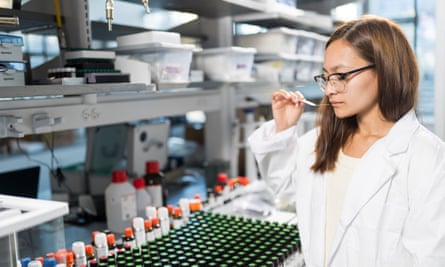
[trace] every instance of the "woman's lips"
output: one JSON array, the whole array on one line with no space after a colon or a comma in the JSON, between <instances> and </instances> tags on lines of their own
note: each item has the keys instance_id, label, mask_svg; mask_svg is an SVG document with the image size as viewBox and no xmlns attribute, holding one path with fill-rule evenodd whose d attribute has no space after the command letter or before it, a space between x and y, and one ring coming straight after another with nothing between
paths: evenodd
<instances>
[{"instance_id":1,"label":"woman's lips","mask_svg":"<svg viewBox=\"0 0 445 267\"><path fill-rule=\"evenodd\" d=\"M339 101L330 101L330 103L333 107L337 107L343 104L343 102Z\"/></svg>"}]
</instances>

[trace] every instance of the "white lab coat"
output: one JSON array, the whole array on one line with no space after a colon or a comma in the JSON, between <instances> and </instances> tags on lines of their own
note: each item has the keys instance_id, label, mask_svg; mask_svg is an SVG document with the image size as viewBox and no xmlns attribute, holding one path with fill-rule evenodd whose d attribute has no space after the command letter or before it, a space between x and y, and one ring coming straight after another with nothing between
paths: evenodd
<instances>
[{"instance_id":1,"label":"white lab coat","mask_svg":"<svg viewBox=\"0 0 445 267\"><path fill-rule=\"evenodd\" d=\"M445 144L418 122L414 111L410 111L395 124L387 135L372 145L362 158L351 179L338 225L327 261L329 267L365 267L372 266L405 267L410 266L445 267ZM314 149L317 133L315 129L300 137L296 133L296 126L275 135L274 131L274 122L270 121L265 123L250 136L248 140L257 160L261 174L278 196L286 194L293 196L295 200L303 254L307 267L319 267L323 266L324 245L326 176L311 172L310 168L314 160Z\"/></svg>"}]
</instances>

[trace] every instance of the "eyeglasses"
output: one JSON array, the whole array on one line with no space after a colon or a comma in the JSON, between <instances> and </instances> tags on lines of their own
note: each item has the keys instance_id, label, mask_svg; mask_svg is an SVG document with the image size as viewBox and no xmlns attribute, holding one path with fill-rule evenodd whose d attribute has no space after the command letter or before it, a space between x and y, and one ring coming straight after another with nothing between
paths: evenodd
<instances>
[{"instance_id":1,"label":"eyeglasses","mask_svg":"<svg viewBox=\"0 0 445 267\"><path fill-rule=\"evenodd\" d=\"M330 74L326 77L322 74L314 76L314 79L317 83L322 91L325 92L328 82L334 92L341 93L345 91L346 79L349 75L363 71L368 69L375 68L375 64L371 64L366 66L352 70L347 72L339 73L334 73Z\"/></svg>"}]
</instances>

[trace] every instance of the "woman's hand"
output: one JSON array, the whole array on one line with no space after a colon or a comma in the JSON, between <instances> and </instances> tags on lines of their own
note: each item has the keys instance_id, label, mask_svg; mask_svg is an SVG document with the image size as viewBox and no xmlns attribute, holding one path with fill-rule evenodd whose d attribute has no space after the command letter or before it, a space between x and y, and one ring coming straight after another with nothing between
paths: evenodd
<instances>
[{"instance_id":1,"label":"woman's hand","mask_svg":"<svg viewBox=\"0 0 445 267\"><path fill-rule=\"evenodd\" d=\"M272 94L272 105L273 117L275 121L276 127L276 132L279 132L285 130L294 125L298 122L304 109L304 104L302 101L305 97L299 92L292 92L282 89L277 91Z\"/></svg>"}]
</instances>

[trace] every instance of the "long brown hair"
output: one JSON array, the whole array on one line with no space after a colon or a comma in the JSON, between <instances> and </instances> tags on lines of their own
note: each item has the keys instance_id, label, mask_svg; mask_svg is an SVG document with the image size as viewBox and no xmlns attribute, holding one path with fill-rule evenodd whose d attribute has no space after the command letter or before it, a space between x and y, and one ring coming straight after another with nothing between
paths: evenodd
<instances>
[{"instance_id":1,"label":"long brown hair","mask_svg":"<svg viewBox=\"0 0 445 267\"><path fill-rule=\"evenodd\" d=\"M417 63L415 55L407 39L399 26L390 20L374 16L367 15L357 20L346 22L336 29L326 44L326 49L333 42L337 40L344 40L350 44L362 58L375 65L378 82L378 104L384 118L394 122L398 120L411 109L415 108L417 101L419 76ZM355 116L341 119L337 118L331 106L322 106L318 111L317 122L320 132L315 148L316 158L312 167L312 171L323 173L334 169L338 153L349 137L357 131L357 121ZM324 96L322 103L328 103L328 98Z\"/></svg>"}]
</instances>

